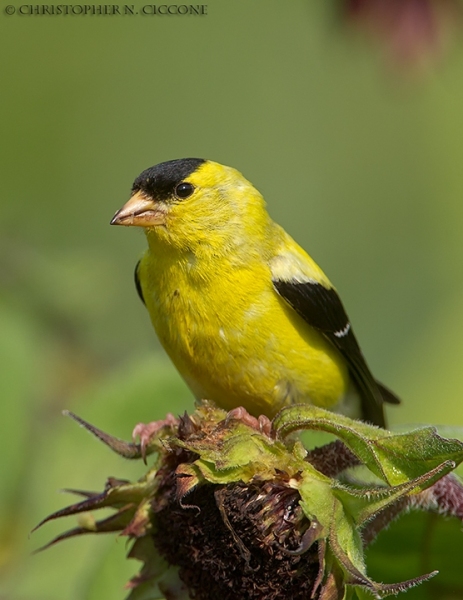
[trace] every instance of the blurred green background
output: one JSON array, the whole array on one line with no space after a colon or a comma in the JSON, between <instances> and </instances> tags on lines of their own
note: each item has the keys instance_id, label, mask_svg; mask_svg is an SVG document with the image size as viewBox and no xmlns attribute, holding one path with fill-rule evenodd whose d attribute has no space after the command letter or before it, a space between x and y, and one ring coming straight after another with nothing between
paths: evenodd
<instances>
[{"instance_id":1,"label":"blurred green background","mask_svg":"<svg viewBox=\"0 0 463 600\"><path fill-rule=\"evenodd\" d=\"M302 0L211 0L205 17L69 17L0 15L1 111L0 334L0 596L1 600L122 599L122 586L138 567L125 561L124 540L80 538L31 557L30 552L74 522L48 525L28 539L28 534L41 518L74 499L57 493L60 488L101 489L107 476L138 478L143 466L121 461L60 413L67 407L108 432L129 439L134 424L192 408L192 397L160 349L133 284L133 268L146 243L141 231L109 227L109 220L127 199L133 179L145 168L171 158L194 156L210 158L239 168L265 196L271 213L320 263L340 292L374 373L404 398L402 407L389 409L390 423L441 423L463 425L463 77L463 45L456 41L446 57L431 71L417 73L397 68L385 57L381 45L351 31L341 22L339 3ZM415 536L414 549L420 545L423 534L410 522ZM397 577L411 577L423 572L419 565ZM457 591L445 598L463 598Z\"/></svg>"}]
</instances>

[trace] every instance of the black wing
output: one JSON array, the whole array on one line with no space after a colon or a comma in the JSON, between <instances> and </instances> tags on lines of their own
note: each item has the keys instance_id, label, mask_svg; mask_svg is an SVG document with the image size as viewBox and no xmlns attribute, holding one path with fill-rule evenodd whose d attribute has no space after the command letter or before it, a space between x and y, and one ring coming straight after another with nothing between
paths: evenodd
<instances>
[{"instance_id":1,"label":"black wing","mask_svg":"<svg viewBox=\"0 0 463 600\"><path fill-rule=\"evenodd\" d=\"M139 275L139 269L140 263L141 261L139 260L136 265L135 267L134 274L134 279L137 292L141 300L146 307L146 303L144 299L141 285Z\"/></svg>"},{"instance_id":2,"label":"black wing","mask_svg":"<svg viewBox=\"0 0 463 600\"><path fill-rule=\"evenodd\" d=\"M346 312L336 291L332 288L327 288L316 282L299 282L292 280L288 281L277 279L272 282L276 290L287 303L309 324L317 330L338 349L346 360L352 377L360 392L363 416L365 420L382 427L386 426L382 404L385 401L399 404L398 398L389 390L375 380L364 358L354 334Z\"/></svg>"}]
</instances>

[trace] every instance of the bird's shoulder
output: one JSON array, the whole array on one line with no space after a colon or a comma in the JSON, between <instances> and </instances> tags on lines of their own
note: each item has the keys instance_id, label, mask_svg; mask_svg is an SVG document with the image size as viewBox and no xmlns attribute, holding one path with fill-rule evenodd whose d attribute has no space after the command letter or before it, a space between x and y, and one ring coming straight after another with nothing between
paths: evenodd
<instances>
[{"instance_id":1,"label":"bird's shoulder","mask_svg":"<svg viewBox=\"0 0 463 600\"><path fill-rule=\"evenodd\" d=\"M280 241L275 247L276 251L270 262L272 277L272 283L275 290L308 324L325 335L333 345L339 349L339 340L349 333L349 338L353 338L348 317L341 301L335 289L325 274L317 264L285 231L280 228Z\"/></svg>"},{"instance_id":2,"label":"bird's shoulder","mask_svg":"<svg viewBox=\"0 0 463 600\"><path fill-rule=\"evenodd\" d=\"M327 288L331 288L332 286L329 280L322 270L312 258L294 240L283 228L275 224L273 237L275 241L272 254L269 263L273 281L282 281L298 283L312 282L320 284Z\"/></svg>"}]
</instances>

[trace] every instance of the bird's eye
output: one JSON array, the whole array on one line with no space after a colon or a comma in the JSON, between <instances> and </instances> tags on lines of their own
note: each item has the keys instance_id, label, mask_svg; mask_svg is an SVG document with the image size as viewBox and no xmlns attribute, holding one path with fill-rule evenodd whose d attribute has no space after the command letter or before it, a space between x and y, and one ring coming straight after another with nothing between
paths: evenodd
<instances>
[{"instance_id":1,"label":"bird's eye","mask_svg":"<svg viewBox=\"0 0 463 600\"><path fill-rule=\"evenodd\" d=\"M184 199L192 195L194 191L194 187L191 183L185 182L181 182L183 183L178 184L175 189L175 194L178 198L183 199Z\"/></svg>"}]
</instances>

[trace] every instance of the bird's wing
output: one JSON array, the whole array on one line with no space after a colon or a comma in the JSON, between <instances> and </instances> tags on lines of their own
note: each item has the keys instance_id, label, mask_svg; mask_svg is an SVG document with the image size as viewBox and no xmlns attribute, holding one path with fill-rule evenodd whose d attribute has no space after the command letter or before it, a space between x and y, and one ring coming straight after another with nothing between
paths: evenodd
<instances>
[{"instance_id":1,"label":"bird's wing","mask_svg":"<svg viewBox=\"0 0 463 600\"><path fill-rule=\"evenodd\" d=\"M137 263L135 267L134 274L134 279L137 292L142 302L146 305L145 299L144 299L140 280L140 276L139 271L141 259L137 262Z\"/></svg>"},{"instance_id":2,"label":"bird's wing","mask_svg":"<svg viewBox=\"0 0 463 600\"><path fill-rule=\"evenodd\" d=\"M322 334L342 355L345 359L352 377L360 392L364 419L380 426L385 424L382 403L386 401L398 403L396 396L375 380L363 356L342 303L336 291L315 263L303 261L303 256L298 252L293 254L276 256L271 263L273 284L276 291L307 323ZM301 266L303 262L303 270L299 270L297 265Z\"/></svg>"}]
</instances>

